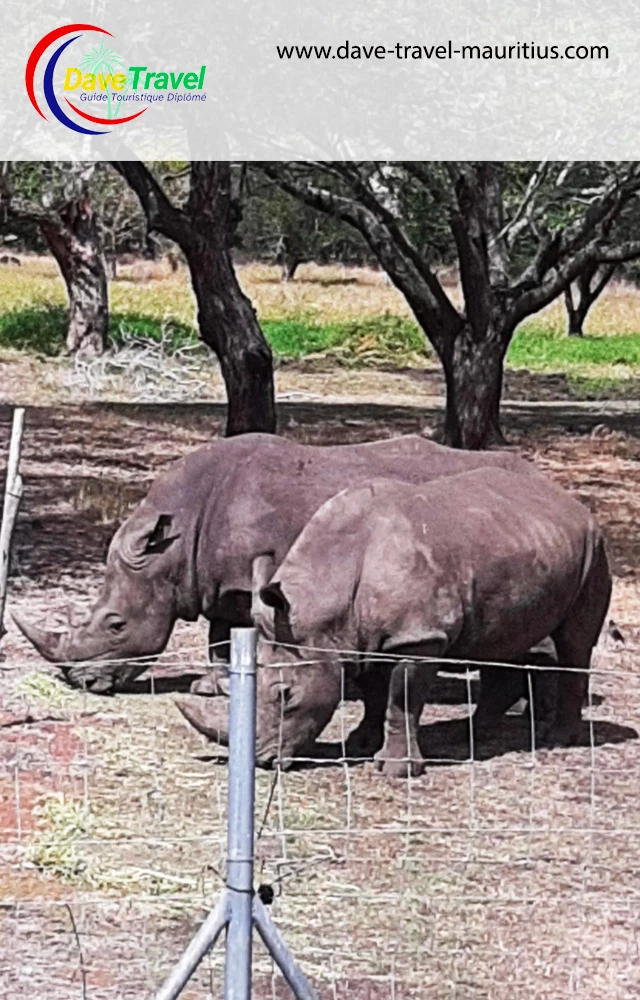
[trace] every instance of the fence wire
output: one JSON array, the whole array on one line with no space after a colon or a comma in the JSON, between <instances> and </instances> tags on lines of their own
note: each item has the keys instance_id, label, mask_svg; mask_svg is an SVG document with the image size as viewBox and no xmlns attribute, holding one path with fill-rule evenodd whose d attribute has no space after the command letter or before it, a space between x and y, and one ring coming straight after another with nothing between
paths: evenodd
<instances>
[{"instance_id":1,"label":"fence wire","mask_svg":"<svg viewBox=\"0 0 640 1000\"><path fill-rule=\"evenodd\" d=\"M577 746L550 750L537 742L535 720L517 706L486 739L479 739L469 718L478 693L475 663L446 661L445 667L470 668L456 676L437 673L438 664L421 657L431 686L421 720L420 746L427 765L422 775L392 781L378 773L372 760L349 757L346 740L363 713L351 696L350 666L355 651L331 650L341 663L341 703L313 749L257 774L256 883L293 952L324 998L462 1000L526 998L631 1000L640 985L640 800L637 787L640 686L632 650L604 639L591 671L591 692ZM108 699L67 689L31 659L0 664L2 754L0 758L0 994L12 998L115 1000L152 995L215 900L225 875L226 751L191 730L172 703L182 676L205 673L209 664L189 651L160 656L142 692ZM212 952L185 993L191 1000L222 995L222 953ZM256 945L255 998L280 998L288 993L265 953ZM300 671L323 661L326 651L305 648ZM285 656L276 671L292 666ZM534 672L554 669L534 663Z\"/></svg>"}]
</instances>

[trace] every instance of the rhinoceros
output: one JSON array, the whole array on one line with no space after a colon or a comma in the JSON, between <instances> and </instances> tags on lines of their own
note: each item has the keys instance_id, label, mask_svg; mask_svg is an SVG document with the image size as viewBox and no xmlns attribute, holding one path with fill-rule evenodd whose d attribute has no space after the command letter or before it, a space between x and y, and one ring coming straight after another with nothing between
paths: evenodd
<instances>
[{"instance_id":1,"label":"rhinoceros","mask_svg":"<svg viewBox=\"0 0 640 1000\"><path fill-rule=\"evenodd\" d=\"M306 523L326 500L344 488L380 476L416 484L482 466L508 469L527 478L541 477L532 464L508 452L465 452L447 448L417 434L377 442L338 446L305 446L277 436L255 433L216 441L178 460L154 482L148 494L115 534L109 549L103 589L86 623L64 632L46 630L14 614L18 626L46 659L60 663L69 683L101 694L123 689L149 665L134 660L159 654L165 647L177 619L196 620L201 614L210 620L210 645L214 648L228 639L231 626L251 625L251 592L269 579Z\"/></svg>"},{"instance_id":2,"label":"rhinoceros","mask_svg":"<svg viewBox=\"0 0 640 1000\"><path fill-rule=\"evenodd\" d=\"M500 699L499 662L514 662L548 635L554 640L560 667L547 675L555 684L555 713L546 736L551 745L570 745L578 735L590 661L610 601L611 579L601 531L585 506L542 476L525 478L503 469L480 469L418 486L382 480L348 488L325 503L307 524L269 583L260 589L261 608L255 607L259 626L257 760L264 765L306 754L335 711L342 694L342 660L358 664L358 654L371 657L392 655L383 746L377 756L380 769L393 776L419 772L423 764L416 739L428 668L406 656L464 660L487 662L492 697L477 704L477 725L489 727L513 702L514 687L508 682ZM227 704L224 698L207 699L206 730L225 741ZM202 721L187 700L181 708L196 726Z\"/></svg>"}]
</instances>

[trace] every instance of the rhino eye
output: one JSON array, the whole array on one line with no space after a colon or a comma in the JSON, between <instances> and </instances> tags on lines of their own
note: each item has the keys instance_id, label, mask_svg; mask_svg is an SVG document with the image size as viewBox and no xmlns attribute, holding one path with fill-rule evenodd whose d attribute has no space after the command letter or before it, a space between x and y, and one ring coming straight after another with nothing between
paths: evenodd
<instances>
[{"instance_id":1,"label":"rhino eye","mask_svg":"<svg viewBox=\"0 0 640 1000\"><path fill-rule=\"evenodd\" d=\"M126 623L123 619L115 617L109 620L108 625L110 631L115 634L119 634L125 627Z\"/></svg>"}]
</instances>

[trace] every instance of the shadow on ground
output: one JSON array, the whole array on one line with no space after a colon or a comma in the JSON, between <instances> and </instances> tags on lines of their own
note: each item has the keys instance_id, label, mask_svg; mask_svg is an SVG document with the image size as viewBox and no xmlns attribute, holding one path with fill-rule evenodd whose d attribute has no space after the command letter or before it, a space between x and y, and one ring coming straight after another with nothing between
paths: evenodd
<instances>
[{"instance_id":1,"label":"shadow on ground","mask_svg":"<svg viewBox=\"0 0 640 1000\"><path fill-rule=\"evenodd\" d=\"M470 744L468 719L456 719L437 722L420 727L419 746L425 760L429 766L455 765L473 760L477 762L490 760L509 754L544 750L553 754L553 749L540 744L532 747L530 722L522 716L507 716L491 739L474 740L473 755ZM605 721L585 722L575 747L594 747L617 744L637 739L639 734L634 728ZM303 760L295 764L295 770L305 770L336 765L337 760L344 767L342 743L317 742L309 756L309 761ZM349 766L361 766L366 762L362 760L347 761ZM211 758L217 762L226 762L226 758ZM566 748L557 752L565 753Z\"/></svg>"}]
</instances>

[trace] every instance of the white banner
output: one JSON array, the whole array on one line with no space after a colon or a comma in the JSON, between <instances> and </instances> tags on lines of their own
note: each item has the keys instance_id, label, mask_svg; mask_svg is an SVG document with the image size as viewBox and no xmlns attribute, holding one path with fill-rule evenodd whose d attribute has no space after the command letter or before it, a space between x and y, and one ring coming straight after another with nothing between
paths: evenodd
<instances>
[{"instance_id":1,"label":"white banner","mask_svg":"<svg viewBox=\"0 0 640 1000\"><path fill-rule=\"evenodd\" d=\"M372 0L325 0L315 4L298 0L171 0L100 0L83 4L41 0L33 5L4 3L0 149L4 159L314 159L439 158L508 159L570 158L640 159L640 72L637 54L640 8L618 0L587 4L582 0L547 0L525 4L507 0L451 0L438 6L418 0L391 3Z\"/></svg>"}]
</instances>

